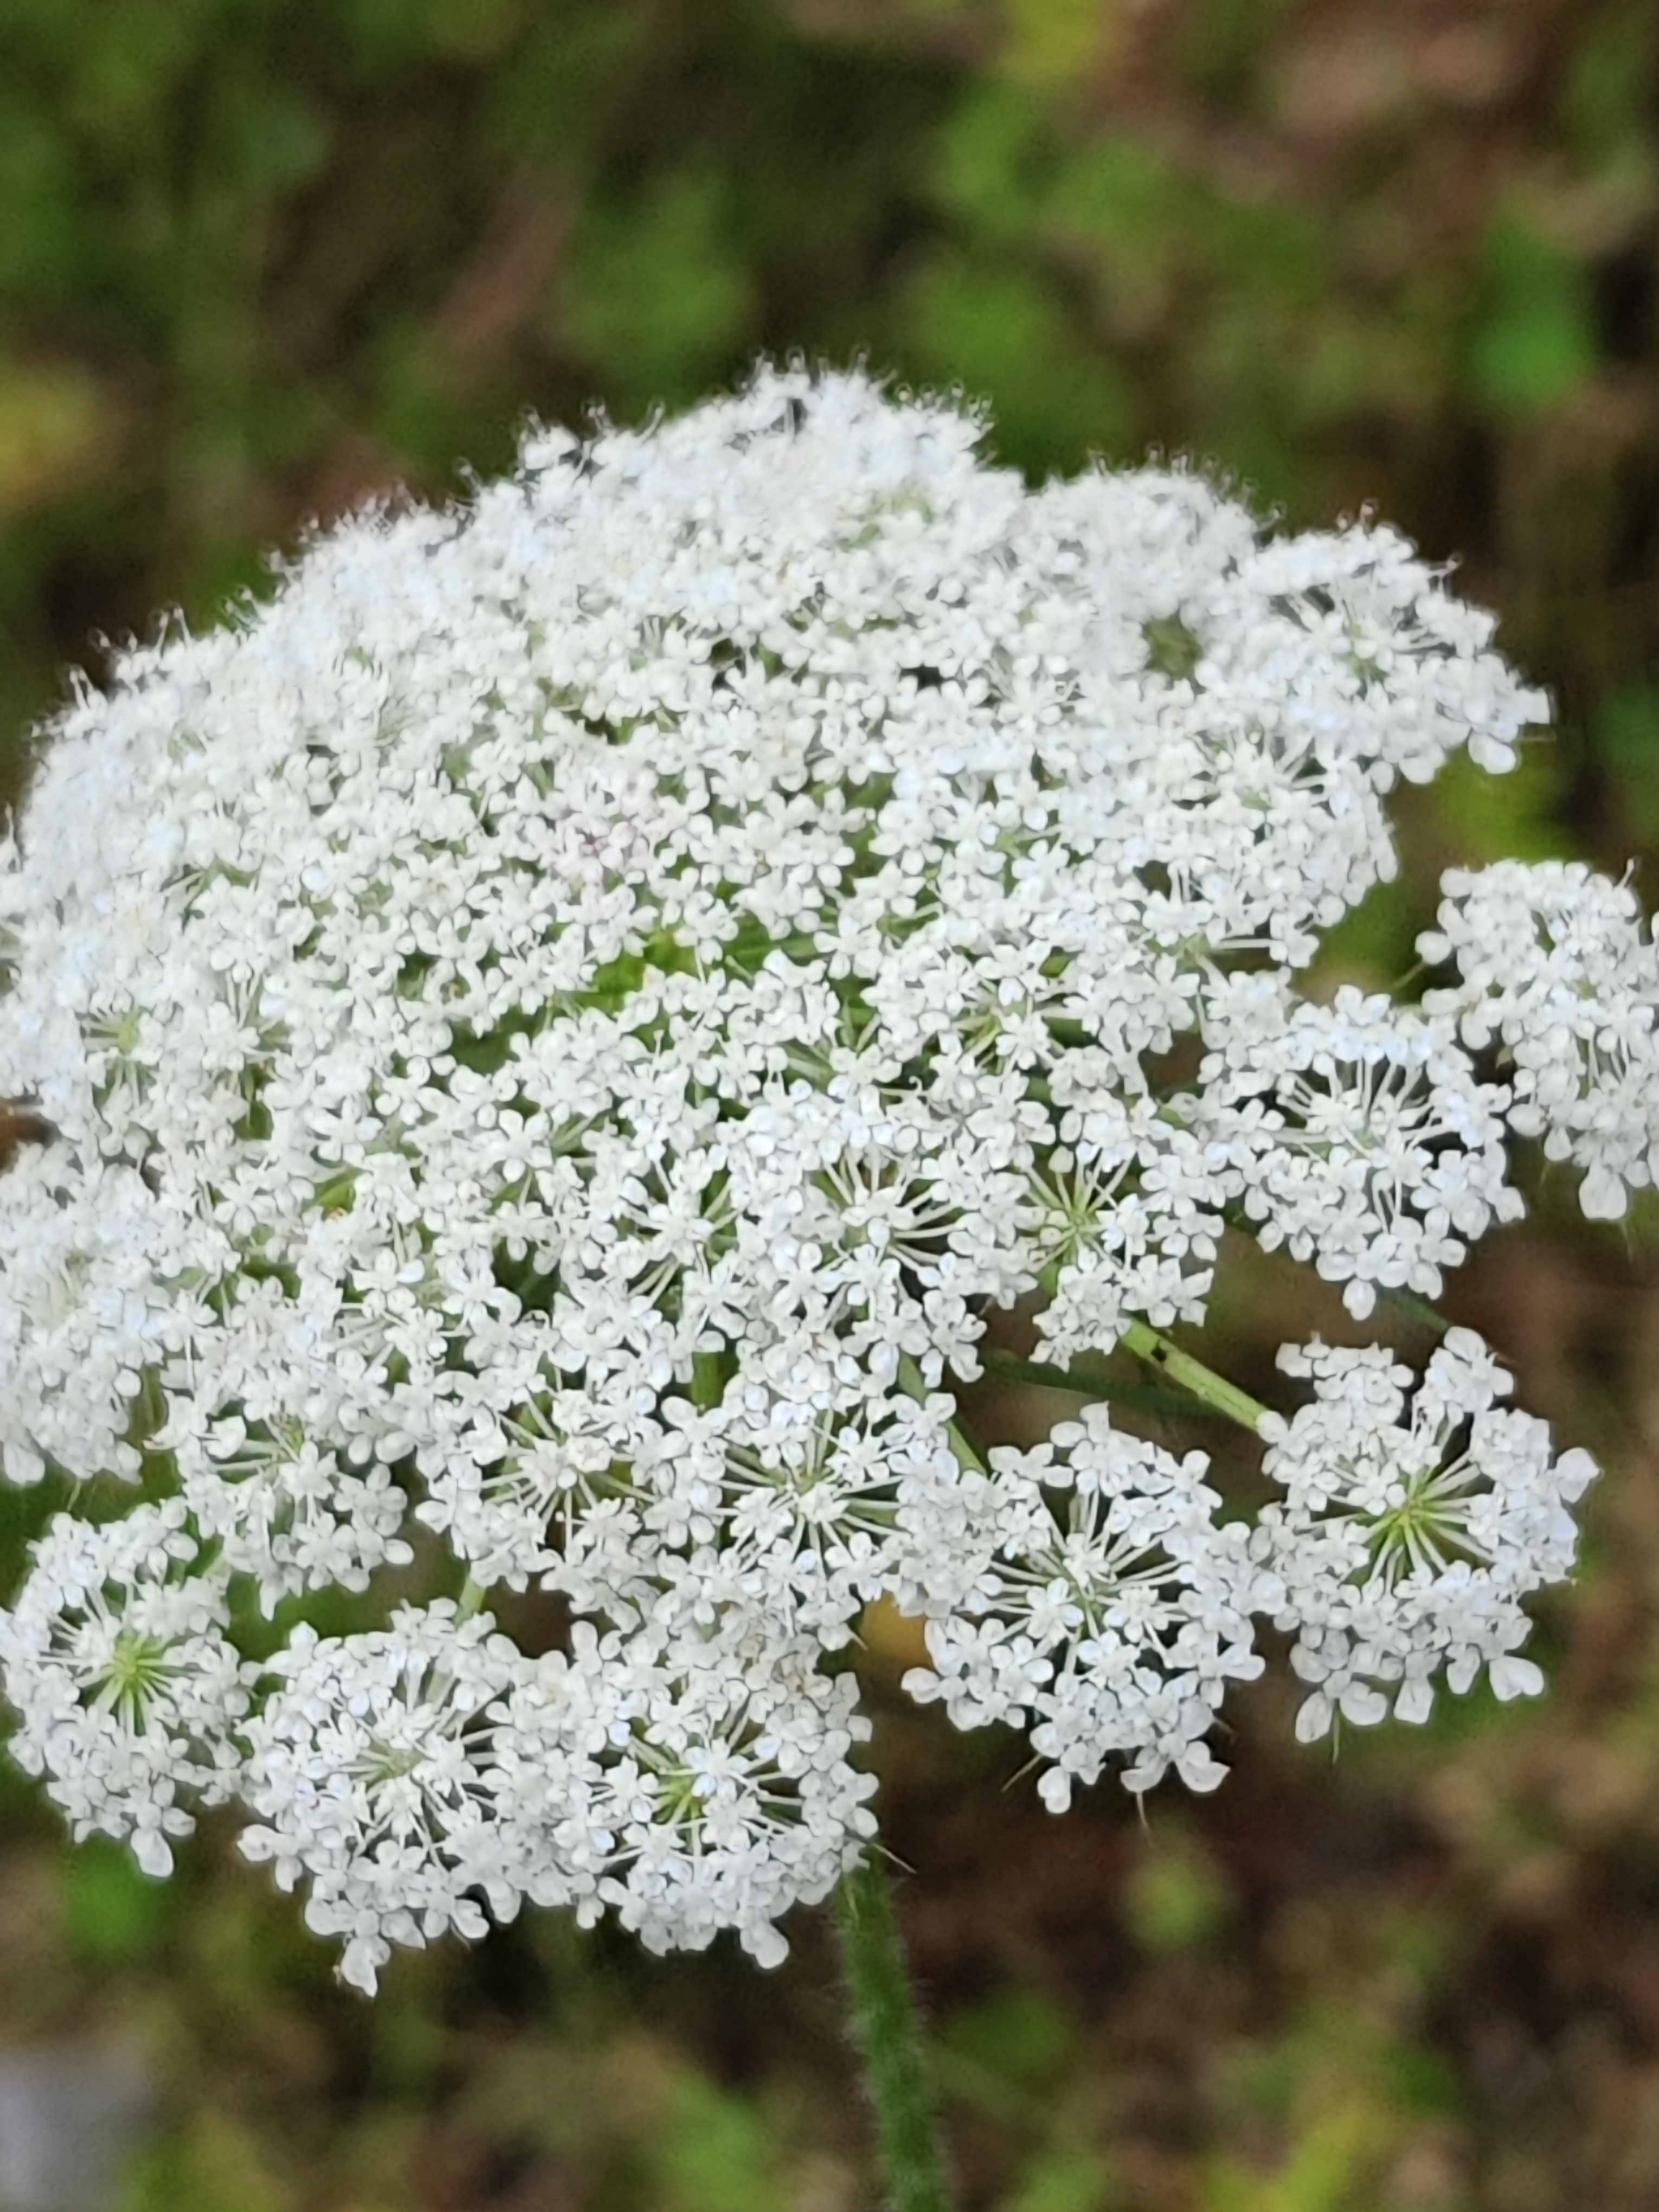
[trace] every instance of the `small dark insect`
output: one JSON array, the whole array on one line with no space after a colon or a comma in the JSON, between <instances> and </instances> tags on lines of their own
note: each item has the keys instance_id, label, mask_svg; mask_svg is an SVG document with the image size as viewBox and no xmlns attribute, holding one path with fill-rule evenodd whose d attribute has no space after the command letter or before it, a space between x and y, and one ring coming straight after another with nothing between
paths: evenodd
<instances>
[{"instance_id":1,"label":"small dark insect","mask_svg":"<svg viewBox=\"0 0 1659 2212\"><path fill-rule=\"evenodd\" d=\"M36 1101L27 1097L0 1101L0 1172L10 1167L21 1144L28 1143L46 1145L58 1134L53 1125L36 1110Z\"/></svg>"}]
</instances>

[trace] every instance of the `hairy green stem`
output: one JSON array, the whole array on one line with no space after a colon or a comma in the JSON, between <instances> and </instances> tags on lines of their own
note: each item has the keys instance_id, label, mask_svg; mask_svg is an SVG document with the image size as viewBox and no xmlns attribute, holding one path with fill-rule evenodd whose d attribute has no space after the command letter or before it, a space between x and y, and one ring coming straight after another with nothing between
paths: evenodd
<instances>
[{"instance_id":1,"label":"hairy green stem","mask_svg":"<svg viewBox=\"0 0 1659 2212\"><path fill-rule=\"evenodd\" d=\"M914 1997L898 1936L890 1879L874 1851L843 1877L836 1893L834 1906L854 2037L863 2062L866 2083L874 2112L890 2212L950 2212L951 2199L945 2179Z\"/></svg>"}]
</instances>

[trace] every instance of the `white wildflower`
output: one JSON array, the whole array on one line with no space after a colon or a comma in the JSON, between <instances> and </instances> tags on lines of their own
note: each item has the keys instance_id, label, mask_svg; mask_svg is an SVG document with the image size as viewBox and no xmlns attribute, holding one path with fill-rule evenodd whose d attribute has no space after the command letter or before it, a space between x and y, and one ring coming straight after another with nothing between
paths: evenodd
<instances>
[{"instance_id":1,"label":"white wildflower","mask_svg":"<svg viewBox=\"0 0 1659 2212\"><path fill-rule=\"evenodd\" d=\"M10 1610L0 1616L0 1680L18 1717L10 1750L25 1771L42 1776L78 1838L96 1831L129 1840L145 1872L163 1875L172 1868L171 1839L189 1833L194 1824L180 1793L220 1802L234 1781L231 1735L247 1705L238 1656L226 1638L228 1575L222 1565L201 1561L179 1500L137 1506L122 1521L93 1524L61 1513L32 1549L31 1570Z\"/></svg>"},{"instance_id":2,"label":"white wildflower","mask_svg":"<svg viewBox=\"0 0 1659 2212\"><path fill-rule=\"evenodd\" d=\"M1626 1210L1628 1188L1647 1188L1659 1177L1659 1039L1654 1027L1659 1000L1659 951L1627 885L1614 884L1577 864L1522 865L1507 861L1478 872L1448 871L1437 928L1419 939L1425 960L1456 963L1459 985L1428 994L1425 1003L1457 1019L1471 1047L1502 1044L1516 1097L1509 1118L1517 1132L1542 1139L1547 1158L1571 1161L1584 1170L1579 1193L1582 1211L1591 1218L1620 1218Z\"/></svg>"},{"instance_id":3,"label":"white wildflower","mask_svg":"<svg viewBox=\"0 0 1659 2212\"><path fill-rule=\"evenodd\" d=\"M1589 1211L1654 1175L1653 951L1627 893L1570 870L1453 877L1433 944L1462 980L1419 1008L1297 988L1321 935L1397 866L1383 800L1465 747L1496 769L1544 706L1491 650L1491 626L1385 529L1278 538L1200 476L1151 468L1030 489L977 455L981 422L957 405L792 367L671 422L528 436L514 475L453 512L371 512L319 537L222 631L128 648L106 696L79 685L0 858L0 1091L37 1117L0 1182L0 1467L11 1482L75 1481L0 1629L17 1753L84 1831L124 1834L156 1871L198 1799L237 1801L246 1835L368 1989L394 1945L476 1931L526 1900L619 1919L658 1949L730 1931L771 1960L788 1909L830 1891L872 1832L852 1651L864 1608L884 1600L924 1620L932 1662L911 1684L961 1722L1027 1728L1055 1808L1115 1760L1129 1788L1220 1778L1208 1738L1228 1684L1258 1672L1254 1615L1294 1625L1305 1722L1426 1710L1431 1675L1530 1687L1520 1600L1571 1563L1571 1503L1590 1468L1495 1398L1492 1363L1455 1338L1411 1400L1385 1354L1299 1354L1316 1403L1273 1431L1269 1468L1286 1494L1256 1525L1221 1499L1206 1468L1123 1435L1097 1407L1035 1449L975 1455L957 1424L991 1309L1034 1298L1044 1355L1062 1360L1205 1320L1229 1224L1312 1262L1361 1314L1390 1288L1432 1292L1487 1226L1515 1217L1505 1131L1582 1164ZM341 1636L268 1626L331 1589L368 1624ZM557 1624L550 1652L504 1632L520 1609Z\"/></svg>"},{"instance_id":4,"label":"white wildflower","mask_svg":"<svg viewBox=\"0 0 1659 2212\"><path fill-rule=\"evenodd\" d=\"M1219 1494L1203 1482L1203 1455L1182 1459L1114 1431L1102 1407L1091 1407L1082 1423L1061 1424L1048 1443L1028 1451L994 1449L989 1496L999 1541L971 1597L926 1629L931 1668L911 1672L906 1686L923 1701L939 1698L959 1726L1030 1722L1033 1747L1053 1765L1042 1784L1045 1802L1064 1810L1074 1780L1092 1784L1109 1756L1125 1757L1128 1786L1144 1790L1173 1765L1194 1787L1209 1788L1224 1772L1203 1746L1228 1681L1261 1673L1249 1615L1278 1593L1251 1559L1242 1527L1217 1525Z\"/></svg>"},{"instance_id":5,"label":"white wildflower","mask_svg":"<svg viewBox=\"0 0 1659 2212\"><path fill-rule=\"evenodd\" d=\"M1236 1172L1245 1212L1266 1249L1283 1246L1330 1280L1345 1284L1345 1303L1358 1318L1371 1312L1376 1288L1406 1288L1436 1297L1446 1267L1456 1265L1492 1223L1518 1218L1522 1200L1505 1182L1504 1091L1480 1085L1449 1028L1345 986L1329 1007L1296 1000L1282 976L1258 974L1237 976L1209 994L1206 1008L1206 1055L1189 1109L1193 1125Z\"/></svg>"},{"instance_id":6,"label":"white wildflower","mask_svg":"<svg viewBox=\"0 0 1659 2212\"><path fill-rule=\"evenodd\" d=\"M1438 1673L1461 1694L1485 1671L1500 1698L1542 1687L1538 1668L1516 1655L1530 1626L1520 1600L1571 1572L1577 1535L1569 1511L1596 1471L1588 1454L1577 1448L1554 1457L1545 1424L1499 1404L1510 1380L1473 1331L1452 1328L1419 1380L1380 1348L1283 1347L1280 1367L1313 1382L1316 1399L1287 1422L1275 1419L1263 1469L1285 1494L1261 1515L1271 1561L1285 1589L1278 1624L1298 1632L1291 1664L1315 1688L1298 1713L1297 1735L1306 1741L1325 1734L1336 1713L1364 1725L1393 1711L1409 1721L1426 1718Z\"/></svg>"}]
</instances>

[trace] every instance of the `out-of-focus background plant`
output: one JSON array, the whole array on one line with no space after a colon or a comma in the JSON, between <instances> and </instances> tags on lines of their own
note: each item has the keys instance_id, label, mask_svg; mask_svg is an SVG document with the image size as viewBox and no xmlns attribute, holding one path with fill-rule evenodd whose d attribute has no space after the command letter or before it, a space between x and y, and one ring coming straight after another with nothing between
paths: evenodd
<instances>
[{"instance_id":1,"label":"out-of-focus background plant","mask_svg":"<svg viewBox=\"0 0 1659 2212\"><path fill-rule=\"evenodd\" d=\"M0 786L20 787L27 725L61 696L64 669L167 605L200 623L262 574L261 548L398 484L441 499L507 463L523 416L635 417L735 381L761 349L872 363L991 400L999 454L1036 476L1163 448L1218 462L1300 526L1373 502L1503 615L1505 650L1558 699L1560 734L1503 783L1453 774L1413 806L1415 875L1370 902L1340 939L1342 972L1380 983L1408 967L1440 865L1556 852L1625 866L1651 908L1659 842L1659 17L1647 0L8 0L0 25ZM971 2212L1517 2212L1659 2202L1659 1275L1650 1203L1612 1263L1550 1193L1452 1286L1447 1303L1517 1367L1525 1401L1605 1460L1581 1582L1538 1631L1555 1683L1541 1705L1443 1707L1429 1730L1346 1737L1340 1762L1291 1747L1282 1687L1238 1698L1233 1778L1214 1800L1155 1796L1146 1832L1110 1785L1061 1822L1042 1812L1010 1740L963 1737L889 1699L883 1826L915 1874L901 1902L931 2002L954 2157ZM56 1823L9 1771L0 1781L0 2205L76 2207L5 2130L41 2078L150 2118L113 2198L127 2212L834 2212L859 2204L863 2149L823 1932L803 1924L790 1965L766 1978L734 1954L662 1963L535 1917L479 1947L398 1958L374 2008L331 1986L329 1955L211 1832L164 1888L112 1849L68 1852ZM1264 1382L1278 1341L1334 1326L1331 1309L1269 1267L1233 1283L1230 1370ZM987 1410L1013 1435L1060 1410L1028 1395ZM28 1532L19 1500L0 1499L7 1584ZM894 1682L911 1653L897 1637L867 1662Z\"/></svg>"}]
</instances>

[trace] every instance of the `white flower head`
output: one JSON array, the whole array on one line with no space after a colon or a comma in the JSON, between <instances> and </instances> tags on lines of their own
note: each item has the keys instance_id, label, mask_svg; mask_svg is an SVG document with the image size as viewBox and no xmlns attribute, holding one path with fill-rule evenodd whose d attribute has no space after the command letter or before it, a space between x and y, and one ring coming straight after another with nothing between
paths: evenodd
<instances>
[{"instance_id":1,"label":"white flower head","mask_svg":"<svg viewBox=\"0 0 1659 2212\"><path fill-rule=\"evenodd\" d=\"M140 1504L123 1520L96 1524L60 1513L33 1549L30 1572L11 1609L0 1614L0 1678L18 1717L11 1753L26 1771L41 1775L78 1838L97 1831L130 1841L145 1872L165 1875L172 1866L171 1839L189 1833L194 1823L180 1794L221 1802L234 1785L233 1731L248 1706L240 1661L226 1637L228 1575L222 1565L201 1562L179 1499L157 1507Z\"/></svg>"},{"instance_id":2,"label":"white flower head","mask_svg":"<svg viewBox=\"0 0 1659 2212\"><path fill-rule=\"evenodd\" d=\"M1530 1628L1520 1601L1571 1572L1577 1534L1569 1511L1597 1470L1579 1448L1554 1456L1544 1423L1500 1404L1510 1380L1473 1331L1452 1328L1419 1380L1378 1347L1284 1346L1280 1367L1313 1382L1315 1401L1273 1430L1263 1469L1285 1494L1261 1514L1272 1564L1285 1587L1278 1625L1298 1632L1291 1664L1314 1688L1298 1714L1297 1734L1306 1741L1325 1733L1336 1713L1364 1725L1392 1711L1409 1721L1426 1718L1439 1672L1456 1692L1467 1692L1483 1670L1501 1698L1543 1686L1537 1666L1516 1655Z\"/></svg>"},{"instance_id":3,"label":"white flower head","mask_svg":"<svg viewBox=\"0 0 1659 2212\"><path fill-rule=\"evenodd\" d=\"M1563 1508L1582 1472L1479 1394L1474 1356L1447 1352L1406 1416L1399 1385L1344 1354L1308 1369L1321 1395L1273 1446L1287 1503L1261 1528L1224 1504L1205 1467L1121 1435L1097 1408L1036 1451L974 1455L953 1391L979 1371L988 1310L1036 1297L1046 1356L1103 1355L1145 1330L1203 1324L1229 1226L1310 1261L1362 1311L1390 1289L1435 1292L1471 1241L1516 1212L1502 1138L1529 1127L1585 1166L1592 1211L1652 1174L1651 953L1621 892L1543 875L1449 884L1437 950L1464 978L1443 1006L1299 993L1321 934L1396 867L1385 797L1464 748L1498 769L1543 706L1491 649L1491 625L1386 529L1278 537L1200 475L1152 467L1031 489L978 453L983 419L955 403L791 366L672 422L529 435L514 473L453 511L375 510L319 535L223 629L128 648L106 693L78 687L0 860L0 1097L30 1100L46 1129L0 1176L0 1469L86 1485L42 1541L0 1634L19 1753L83 1829L126 1834L159 1869L194 1797L225 1797L365 1988L390 1951L534 1902L616 1915L657 1948L732 1931L769 1960L790 1905L823 1896L871 1833L852 1651L862 1609L884 1599L925 1620L933 1665L915 1683L965 1724L1005 1717L1029 1729L1055 1808L1115 1760L1130 1787L1220 1778L1207 1738L1227 1683L1257 1671L1252 1617L1296 1615L1298 1665L1328 1699L1419 1705L1428 1663L1522 1687L1518 1600L1571 1559ZM327 1590L372 1624L341 1636L269 1626ZM1404 1521L1389 1486L1421 1478L1435 1502ZM1511 957L1513 913L1555 949ZM547 1651L496 1620L555 1620Z\"/></svg>"},{"instance_id":4,"label":"white flower head","mask_svg":"<svg viewBox=\"0 0 1659 2212\"><path fill-rule=\"evenodd\" d=\"M1589 1218L1620 1219L1627 1209L1628 1192L1659 1180L1659 1039L1654 1026L1659 1003L1659 951L1628 887L1595 875L1581 864L1502 862L1479 872L1448 871L1438 927L1419 940L1425 959L1455 963L1459 983L1431 994L1425 1003L1457 1021L1472 1047L1498 1045L1510 1067L1514 1098L1509 1118L1517 1133L1542 1139L1547 1157L1581 1167L1580 1205Z\"/></svg>"}]
</instances>

